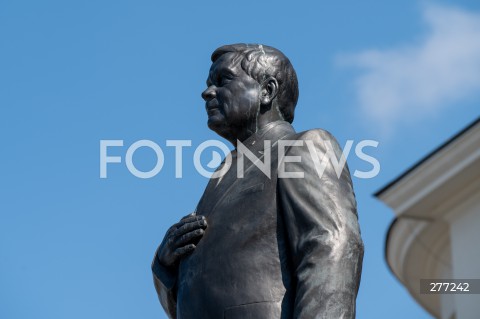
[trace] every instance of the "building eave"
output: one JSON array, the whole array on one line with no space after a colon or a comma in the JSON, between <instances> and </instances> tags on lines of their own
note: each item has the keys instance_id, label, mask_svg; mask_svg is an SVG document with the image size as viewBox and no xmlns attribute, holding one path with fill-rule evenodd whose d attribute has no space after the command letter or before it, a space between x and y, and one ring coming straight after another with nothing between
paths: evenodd
<instances>
[{"instance_id":1,"label":"building eave","mask_svg":"<svg viewBox=\"0 0 480 319\"><path fill-rule=\"evenodd\" d=\"M420 304L433 315L438 317L440 312L440 295L432 295L420 294L419 287L419 279L441 279L452 273L450 244L449 221L455 220L461 213L460 206L464 200L474 196L480 187L480 118L479 118L397 178L374 195L392 208L396 216L389 228L385 244L385 257L390 270Z\"/></svg>"},{"instance_id":2,"label":"building eave","mask_svg":"<svg viewBox=\"0 0 480 319\"><path fill-rule=\"evenodd\" d=\"M397 177L386 185L377 191L373 195L378 198L379 198L386 192L395 185L418 168L424 163L426 162L436 154L443 150L466 132L473 128L475 126L480 123L480 117L479 117L452 137L442 144L440 145L423 158L417 162Z\"/></svg>"}]
</instances>

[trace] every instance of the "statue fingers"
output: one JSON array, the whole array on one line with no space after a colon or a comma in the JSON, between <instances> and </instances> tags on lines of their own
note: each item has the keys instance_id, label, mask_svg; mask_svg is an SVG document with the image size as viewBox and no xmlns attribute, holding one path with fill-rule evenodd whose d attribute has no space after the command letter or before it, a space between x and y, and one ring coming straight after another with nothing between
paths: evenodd
<instances>
[{"instance_id":1,"label":"statue fingers","mask_svg":"<svg viewBox=\"0 0 480 319\"><path fill-rule=\"evenodd\" d=\"M203 216L201 217L203 218L189 222L186 223L179 227L172 235L176 240L178 239L185 234L197 229L205 229L207 226L207 222Z\"/></svg>"},{"instance_id":2,"label":"statue fingers","mask_svg":"<svg viewBox=\"0 0 480 319\"><path fill-rule=\"evenodd\" d=\"M174 225L177 229L188 223L194 222L196 221L205 219L205 217L200 215L191 215L193 216L187 215Z\"/></svg>"},{"instance_id":3,"label":"statue fingers","mask_svg":"<svg viewBox=\"0 0 480 319\"><path fill-rule=\"evenodd\" d=\"M193 251L196 247L194 244L190 244L176 249L174 253L177 258L180 258L189 253Z\"/></svg>"},{"instance_id":4,"label":"statue fingers","mask_svg":"<svg viewBox=\"0 0 480 319\"><path fill-rule=\"evenodd\" d=\"M175 243L176 247L181 247L192 242L197 243L203 235L205 231L204 230L200 228L201 229L196 229L180 236Z\"/></svg>"}]
</instances>

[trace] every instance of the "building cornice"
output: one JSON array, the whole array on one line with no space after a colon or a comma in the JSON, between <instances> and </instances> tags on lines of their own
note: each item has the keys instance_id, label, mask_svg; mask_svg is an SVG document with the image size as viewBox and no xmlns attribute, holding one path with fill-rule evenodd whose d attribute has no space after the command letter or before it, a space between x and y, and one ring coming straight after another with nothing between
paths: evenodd
<instances>
[{"instance_id":1,"label":"building cornice","mask_svg":"<svg viewBox=\"0 0 480 319\"><path fill-rule=\"evenodd\" d=\"M469 126L418 163L394 181L375 194L375 196L392 208L396 216L388 231L385 249L385 257L392 272L408 290L413 297L427 310L433 315L438 317L440 313L440 295L426 294L420 294L419 287L420 279L433 279L452 278L450 238L449 224L458 218L462 213L461 207L464 202L477 193L480 188L480 121L478 118L473 124Z\"/></svg>"}]
</instances>

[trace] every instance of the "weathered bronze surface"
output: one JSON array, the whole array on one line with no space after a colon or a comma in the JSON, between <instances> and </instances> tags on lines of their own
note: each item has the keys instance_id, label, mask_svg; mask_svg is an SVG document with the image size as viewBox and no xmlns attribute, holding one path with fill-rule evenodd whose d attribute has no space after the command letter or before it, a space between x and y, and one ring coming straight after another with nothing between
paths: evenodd
<instances>
[{"instance_id":1,"label":"weathered bronze surface","mask_svg":"<svg viewBox=\"0 0 480 319\"><path fill-rule=\"evenodd\" d=\"M325 318L334 319L355 317L355 303L360 281L363 253L363 246L357 218L356 202L347 165L337 174L330 161L322 165L323 154L330 151L340 158L341 150L334 138L326 131L317 129L296 133L291 125L298 96L298 86L295 72L289 60L279 50L263 45L236 44L221 47L212 54L212 64L207 82L208 88L201 94L205 101L209 128L231 142L236 148L218 170L227 165L232 165L225 175L210 180L195 212L187 216L169 229L155 255L152 267L155 285L160 301L169 317L185 319L256 318ZM251 161L246 155L249 151L262 162ZM260 163L269 163L270 176L261 167ZM239 166L244 177L238 175Z\"/></svg>"}]
</instances>

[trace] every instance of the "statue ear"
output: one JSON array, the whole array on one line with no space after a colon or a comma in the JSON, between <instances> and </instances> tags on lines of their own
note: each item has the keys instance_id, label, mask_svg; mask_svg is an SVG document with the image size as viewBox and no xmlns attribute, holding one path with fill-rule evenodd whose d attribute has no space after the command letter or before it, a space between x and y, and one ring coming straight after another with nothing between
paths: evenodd
<instances>
[{"instance_id":1,"label":"statue ear","mask_svg":"<svg viewBox=\"0 0 480 319\"><path fill-rule=\"evenodd\" d=\"M261 86L261 103L262 105L266 105L271 104L271 103L276 96L278 91L278 82L275 78L270 76L266 79L263 82Z\"/></svg>"}]
</instances>

